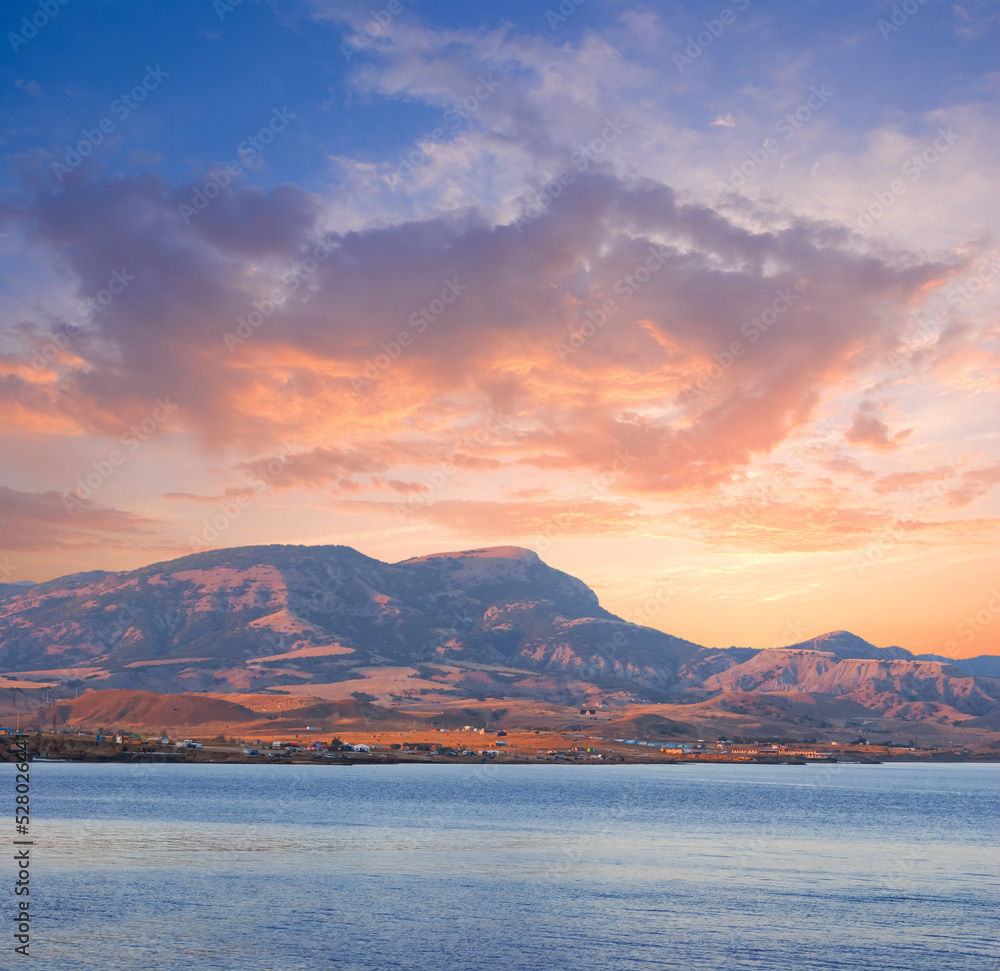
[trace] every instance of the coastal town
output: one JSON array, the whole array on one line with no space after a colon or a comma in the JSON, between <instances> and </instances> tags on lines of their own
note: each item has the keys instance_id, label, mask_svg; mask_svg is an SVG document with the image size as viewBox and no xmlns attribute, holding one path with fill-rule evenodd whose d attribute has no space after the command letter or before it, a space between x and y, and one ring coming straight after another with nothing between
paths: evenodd
<instances>
[{"instance_id":1,"label":"coastal town","mask_svg":"<svg viewBox=\"0 0 1000 971\"><path fill-rule=\"evenodd\" d=\"M814 743L693 739L672 741L598 737L579 732L476 729L469 726L459 730L441 729L407 732L352 732L336 738L319 737L318 729L308 729L293 736L255 737L174 738L170 735L115 731L39 732L0 727L0 758L11 761L25 743L33 761L128 762L224 762L317 764L456 763L496 762L503 763L724 763L801 764L831 762L931 761L996 761L998 752L990 746L887 744L870 744L862 738L846 743Z\"/></svg>"}]
</instances>

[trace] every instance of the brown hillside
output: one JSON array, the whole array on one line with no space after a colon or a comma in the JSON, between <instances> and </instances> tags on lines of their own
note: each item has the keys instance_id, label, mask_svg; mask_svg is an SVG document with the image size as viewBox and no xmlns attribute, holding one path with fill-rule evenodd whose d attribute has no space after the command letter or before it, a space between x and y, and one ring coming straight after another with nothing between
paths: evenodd
<instances>
[{"instance_id":1,"label":"brown hillside","mask_svg":"<svg viewBox=\"0 0 1000 971\"><path fill-rule=\"evenodd\" d=\"M207 694L166 694L130 689L89 691L76 699L59 702L43 708L35 718L40 726L50 727L55 714L56 726L152 731L166 730L205 734L225 733L258 734L268 731L293 731L312 725L324 729L370 724L376 724L388 728L413 722L413 715L401 716L376 706L352 700L334 704L310 698L264 695L238 695L238 703L230 696Z\"/></svg>"},{"instance_id":2,"label":"brown hillside","mask_svg":"<svg viewBox=\"0 0 1000 971\"><path fill-rule=\"evenodd\" d=\"M54 714L57 725L76 725L157 729L163 727L187 727L202 726L209 723L244 724L258 720L260 716L245 706L208 695L180 694L162 694L146 691L122 689L111 689L98 691L88 691L78 698L51 705L44 709L41 716L43 725L50 725Z\"/></svg>"}]
</instances>

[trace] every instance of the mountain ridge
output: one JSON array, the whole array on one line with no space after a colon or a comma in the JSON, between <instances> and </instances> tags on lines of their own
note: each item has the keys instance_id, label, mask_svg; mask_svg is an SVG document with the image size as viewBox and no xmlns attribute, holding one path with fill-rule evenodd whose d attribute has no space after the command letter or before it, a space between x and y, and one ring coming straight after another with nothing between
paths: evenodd
<instances>
[{"instance_id":1,"label":"mountain ridge","mask_svg":"<svg viewBox=\"0 0 1000 971\"><path fill-rule=\"evenodd\" d=\"M429 554L387 564L347 546L270 544L198 552L123 572L87 571L28 586L0 597L0 673L65 692L82 688L225 693L273 692L329 699L355 699L391 707L504 697L588 708L634 704L700 704L743 690L765 695L793 691L861 704L875 716L953 720L987 717L1000 708L1000 683L961 668L961 663L922 659L898 646L880 648L847 631L832 631L785 648L711 648L621 619L601 606L597 595L580 579L546 565L534 551L508 545ZM989 655L979 665L991 671Z\"/></svg>"}]
</instances>

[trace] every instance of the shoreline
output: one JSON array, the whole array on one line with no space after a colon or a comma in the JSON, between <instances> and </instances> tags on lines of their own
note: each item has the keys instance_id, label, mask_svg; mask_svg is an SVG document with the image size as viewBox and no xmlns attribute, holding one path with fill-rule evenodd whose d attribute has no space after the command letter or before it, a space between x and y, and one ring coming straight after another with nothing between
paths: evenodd
<instances>
[{"instance_id":1,"label":"shoreline","mask_svg":"<svg viewBox=\"0 0 1000 971\"><path fill-rule=\"evenodd\" d=\"M315 738L279 739L202 738L167 741L167 736L138 737L32 732L0 735L0 761L62 762L87 763L362 765L419 764L444 765L518 764L651 765L727 764L802 765L909 763L1000 763L1000 750L989 746L961 749L921 748L859 744L814 743L806 748L797 744L771 743L659 743L588 736L577 733L506 730L472 737L468 732L438 732L346 733L351 740Z\"/></svg>"},{"instance_id":2,"label":"shoreline","mask_svg":"<svg viewBox=\"0 0 1000 971\"><path fill-rule=\"evenodd\" d=\"M636 756L601 759L578 758L444 757L419 758L393 755L387 756L328 758L272 757L214 754L191 757L184 753L68 753L47 758L29 751L27 761L32 764L98 764L219 765L236 764L346 767L360 765L481 765L485 764L509 766L524 765L558 765L595 767L626 765L684 765L808 766L910 764L1000 764L1000 756L992 755L977 756L941 755L922 757L849 757L803 760L772 758L661 758ZM0 756L0 762L21 762L20 756L12 752Z\"/></svg>"}]
</instances>

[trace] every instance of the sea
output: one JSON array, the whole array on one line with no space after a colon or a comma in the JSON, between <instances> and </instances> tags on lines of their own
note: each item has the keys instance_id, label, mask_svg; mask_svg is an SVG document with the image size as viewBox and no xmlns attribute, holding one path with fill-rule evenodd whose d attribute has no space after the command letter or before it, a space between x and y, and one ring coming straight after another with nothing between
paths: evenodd
<instances>
[{"instance_id":1,"label":"sea","mask_svg":"<svg viewBox=\"0 0 1000 971\"><path fill-rule=\"evenodd\" d=\"M0 967L41 969L281 971L312 969L459 971L682 969L688 971L998 971L998 764L634 765L555 764L401 765L33 764L30 770L30 959L17 954L14 884L14 764L0 764L0 803L8 807L0 832L10 847L0 876L6 918L0 922Z\"/></svg>"}]
</instances>

